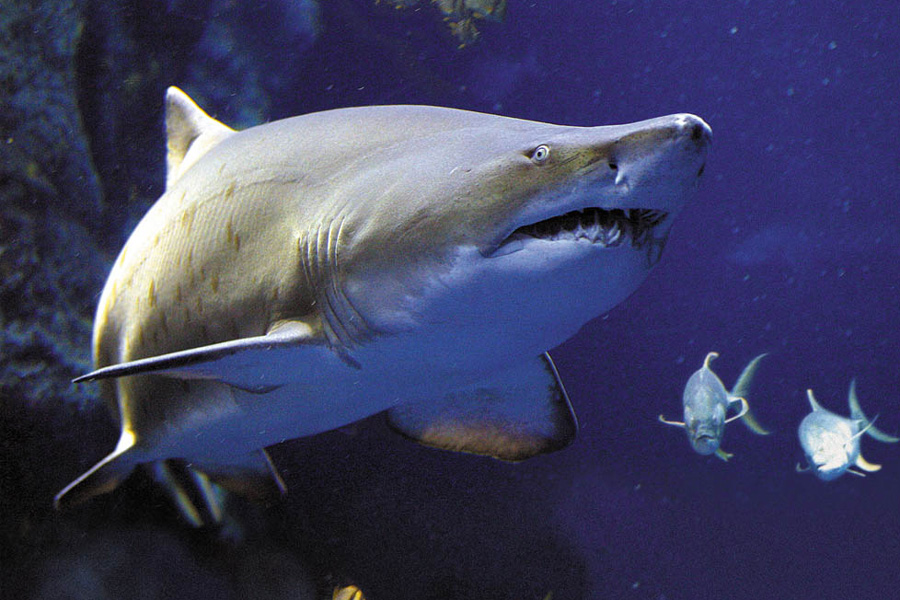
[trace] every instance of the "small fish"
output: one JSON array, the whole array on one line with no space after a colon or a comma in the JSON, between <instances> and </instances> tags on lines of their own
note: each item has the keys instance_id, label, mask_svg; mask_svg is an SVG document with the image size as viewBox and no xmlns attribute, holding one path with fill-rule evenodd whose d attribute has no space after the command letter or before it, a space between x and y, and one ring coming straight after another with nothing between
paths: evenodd
<instances>
[{"instance_id":1,"label":"small fish","mask_svg":"<svg viewBox=\"0 0 900 600\"><path fill-rule=\"evenodd\" d=\"M798 429L798 435L809 465L803 468L798 462L796 468L798 472L813 471L818 478L824 481L834 480L847 472L860 476L865 476L862 471L875 472L881 469L880 465L870 463L862 457L860 449L860 439L865 433L877 440L886 443L897 443L900 438L886 434L874 426L874 419L868 419L862 411L858 401L854 379L850 384L848 401L851 414L850 418L842 417L823 408L816 400L810 388L807 392L812 412L804 418ZM863 471L853 470L852 466L857 467Z\"/></svg>"},{"instance_id":2,"label":"small fish","mask_svg":"<svg viewBox=\"0 0 900 600\"><path fill-rule=\"evenodd\" d=\"M661 414L658 419L663 423L681 427L686 430L693 449L702 456L714 453L723 460L727 461L733 455L723 451L720 447L724 433L725 424L740 418L751 431L760 435L768 435L769 432L762 427L750 412L749 405L745 397L751 380L760 361L766 354L762 354L753 359L744 369L731 392L727 391L721 380L710 368L711 361L719 356L717 352L710 352L706 357L703 367L694 373L687 382L683 396L684 414L684 422L668 421ZM728 408L734 404L740 404L740 412L732 417L727 417Z\"/></svg>"}]
</instances>

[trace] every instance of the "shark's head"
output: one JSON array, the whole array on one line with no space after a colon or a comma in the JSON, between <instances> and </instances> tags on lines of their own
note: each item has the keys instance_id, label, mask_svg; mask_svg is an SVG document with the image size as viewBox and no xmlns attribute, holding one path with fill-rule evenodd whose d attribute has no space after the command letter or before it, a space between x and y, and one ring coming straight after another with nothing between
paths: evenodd
<instances>
[{"instance_id":1,"label":"shark's head","mask_svg":"<svg viewBox=\"0 0 900 600\"><path fill-rule=\"evenodd\" d=\"M673 221L703 173L712 131L701 118L683 113L627 125L583 128L562 126L452 111L457 126L424 135L390 148L390 156L356 189L374 199L362 210L348 217L341 231L345 243L338 258L346 257L339 288L354 314L374 331L401 331L406 327L426 324L457 332L469 329L489 338L494 333L511 334L526 352L543 351L564 341L590 320L607 311L632 293L659 259Z\"/></svg>"}]
</instances>

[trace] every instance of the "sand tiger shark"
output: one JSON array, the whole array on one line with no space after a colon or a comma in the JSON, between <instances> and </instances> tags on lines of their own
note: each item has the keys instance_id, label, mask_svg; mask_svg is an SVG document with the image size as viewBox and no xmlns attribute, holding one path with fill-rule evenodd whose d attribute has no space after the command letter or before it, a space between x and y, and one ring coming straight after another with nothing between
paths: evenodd
<instances>
[{"instance_id":1,"label":"sand tiger shark","mask_svg":"<svg viewBox=\"0 0 900 600\"><path fill-rule=\"evenodd\" d=\"M67 506L113 489L137 466L172 459L222 485L246 489L264 480L283 486L263 449L286 440L327 431L384 411L393 429L426 445L516 461L565 447L576 436L576 419L548 351L574 335L586 322L608 311L632 293L659 259L675 216L698 185L711 139L710 127L695 115L679 114L618 126L572 127L428 106L378 106L340 109L288 118L236 132L211 117L174 86L166 96L167 172L165 192L136 227L113 265L99 301L93 335L95 370L75 381L99 380L101 394L122 425L116 449L57 495L56 506Z\"/></svg>"}]
</instances>

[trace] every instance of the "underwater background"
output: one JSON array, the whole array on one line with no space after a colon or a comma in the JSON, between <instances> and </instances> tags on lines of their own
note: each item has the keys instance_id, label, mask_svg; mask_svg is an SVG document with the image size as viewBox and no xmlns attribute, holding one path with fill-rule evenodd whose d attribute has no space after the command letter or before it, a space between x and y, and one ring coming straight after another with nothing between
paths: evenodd
<instances>
[{"instance_id":1,"label":"underwater background","mask_svg":"<svg viewBox=\"0 0 900 600\"><path fill-rule=\"evenodd\" d=\"M900 432L900 235L900 10L894 2L618 0L508 1L439 2L399 0L158 1L154 0L4 0L0 12L0 598L331 598L332 587L354 583L372 600L433 599L877 599L900 595L900 447L863 439L861 452L882 471L826 483L794 469L803 458L795 429L809 410L807 387L827 409L847 416L847 386L855 376L862 408L888 433ZM423 103L573 125L619 124L677 112L695 112L711 125L715 136L700 192L679 216L661 263L633 296L552 353L580 420L579 438L570 448L517 465L426 449L389 434L376 416L356 428L283 443L270 450L290 493L269 507L233 500L231 521L223 531L193 531L148 482L137 480L68 514L53 512L52 495L114 447L117 431L91 386L68 383L90 369L90 327L97 298L112 260L139 218L162 192L164 179L163 96L168 85L179 85L215 118L238 128L310 111L369 104ZM658 423L658 414L679 418L683 386L710 350L722 354L713 367L729 388L751 358L767 351L747 399L771 435L758 438L736 423L727 428L723 447L735 455L728 463L693 453L683 432Z\"/></svg>"}]
</instances>

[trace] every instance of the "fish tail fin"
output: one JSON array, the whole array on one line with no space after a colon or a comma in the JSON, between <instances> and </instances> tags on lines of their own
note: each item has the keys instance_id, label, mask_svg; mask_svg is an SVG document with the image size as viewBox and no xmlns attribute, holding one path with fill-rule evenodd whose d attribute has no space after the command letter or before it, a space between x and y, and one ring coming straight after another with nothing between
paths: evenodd
<instances>
[{"instance_id":1,"label":"fish tail fin","mask_svg":"<svg viewBox=\"0 0 900 600\"><path fill-rule=\"evenodd\" d=\"M135 446L136 438L132 432L124 430L114 451L108 455L86 472L69 484L54 497L54 507L58 510L65 510L78 505L95 496L107 493L116 488L131 472L136 464L129 458L130 450Z\"/></svg>"},{"instance_id":2,"label":"fish tail fin","mask_svg":"<svg viewBox=\"0 0 900 600\"><path fill-rule=\"evenodd\" d=\"M856 383L855 378L851 380L848 395L848 401L852 418L861 420L866 424L864 430L868 435L877 440L886 443L897 443L900 439L881 430L874 425L875 418L869 419L865 414L861 408L856 391Z\"/></svg>"},{"instance_id":3,"label":"fish tail fin","mask_svg":"<svg viewBox=\"0 0 900 600\"><path fill-rule=\"evenodd\" d=\"M731 392L731 396L744 398L746 402L750 385L760 362L769 353L763 353L754 358L744 369L740 375ZM770 431L764 428L754 415L747 404L747 409L744 413L741 419L745 426L753 432L759 435L768 435Z\"/></svg>"}]
</instances>

